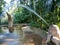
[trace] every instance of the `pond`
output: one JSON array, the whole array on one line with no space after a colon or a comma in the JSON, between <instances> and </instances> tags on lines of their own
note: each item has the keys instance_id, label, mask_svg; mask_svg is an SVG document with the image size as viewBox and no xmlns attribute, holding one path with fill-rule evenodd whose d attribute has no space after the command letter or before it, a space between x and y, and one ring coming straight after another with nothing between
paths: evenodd
<instances>
[{"instance_id":1,"label":"pond","mask_svg":"<svg viewBox=\"0 0 60 45\"><path fill-rule=\"evenodd\" d=\"M2 31L4 32L0 33L0 45L36 45L34 44L39 45L41 45L43 38L45 39L46 35L45 33L47 33L42 30L40 30L40 28L31 27L29 26L24 26L26 27L22 28L22 30L18 27L20 26L18 26L14 28L14 32L13 33L9 33L9 31L7 27L2 27Z\"/></svg>"},{"instance_id":2,"label":"pond","mask_svg":"<svg viewBox=\"0 0 60 45\"><path fill-rule=\"evenodd\" d=\"M9 33L9 31L7 27L2 27L2 31L4 32L0 33L0 45L25 45L24 40L23 36L24 38L22 30L19 29L19 27L15 27L14 30L14 32L13 33ZM33 45L33 43L26 43L29 45ZM28 30L30 30L29 27ZM29 32L28 31L28 33L29 33Z\"/></svg>"},{"instance_id":3,"label":"pond","mask_svg":"<svg viewBox=\"0 0 60 45\"><path fill-rule=\"evenodd\" d=\"M0 45L22 45L22 41L18 41L22 38L22 35L18 32L22 32L19 30L14 30L14 32L13 33L9 33L8 28L4 27L6 28L1 29L4 31L1 33L0 34Z\"/></svg>"}]
</instances>

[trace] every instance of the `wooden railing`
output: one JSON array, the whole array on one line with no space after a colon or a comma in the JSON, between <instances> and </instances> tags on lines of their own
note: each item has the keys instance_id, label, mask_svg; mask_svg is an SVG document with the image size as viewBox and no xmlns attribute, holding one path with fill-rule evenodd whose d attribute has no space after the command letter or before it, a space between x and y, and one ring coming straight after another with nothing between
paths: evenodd
<instances>
[{"instance_id":1,"label":"wooden railing","mask_svg":"<svg viewBox=\"0 0 60 45\"><path fill-rule=\"evenodd\" d=\"M18 26L19 25L20 26L29 25L27 24L13 24L13 26ZM0 27L8 27L8 25L0 25Z\"/></svg>"}]
</instances>

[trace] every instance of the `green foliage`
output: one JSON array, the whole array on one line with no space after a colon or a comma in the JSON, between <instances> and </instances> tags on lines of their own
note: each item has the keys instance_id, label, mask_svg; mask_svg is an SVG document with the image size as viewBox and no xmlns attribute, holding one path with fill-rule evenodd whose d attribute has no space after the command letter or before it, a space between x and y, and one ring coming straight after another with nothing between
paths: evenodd
<instances>
[{"instance_id":1,"label":"green foliage","mask_svg":"<svg viewBox=\"0 0 60 45\"><path fill-rule=\"evenodd\" d=\"M2 12L2 6L4 6L4 2L5 4L4 0L0 0L0 15Z\"/></svg>"},{"instance_id":2,"label":"green foliage","mask_svg":"<svg viewBox=\"0 0 60 45\"><path fill-rule=\"evenodd\" d=\"M1 23L1 24L6 25L8 24L8 21L6 20L2 22Z\"/></svg>"},{"instance_id":3,"label":"green foliage","mask_svg":"<svg viewBox=\"0 0 60 45\"><path fill-rule=\"evenodd\" d=\"M37 0L39 1L35 0L22 0L24 1L20 0L18 0L22 3L20 4L23 4L29 7L39 14L39 15L43 17L49 25L52 24L57 24L60 28L60 7L59 3L60 5L60 0L55 0L57 1L53 0L51 1L50 4L47 2L51 0ZM16 12L15 11L14 19L14 23L28 23L30 26L39 27L42 29L47 30L48 26L40 19L34 14L24 8L20 7L19 6ZM2 2L0 4L1 5L0 7L0 14L2 11L2 7L1 7L3 4L4 4L3 0L1 0ZM7 21L4 23L2 24L7 24ZM13 1L14 1L15 0L13 0ZM30 4L29 5L29 3L30 3ZM18 5L18 4L17 3L17 5Z\"/></svg>"},{"instance_id":4,"label":"green foliage","mask_svg":"<svg viewBox=\"0 0 60 45\"><path fill-rule=\"evenodd\" d=\"M32 20L34 21L31 20L29 23L30 26L35 27L39 27L40 29L40 23L39 25L36 21Z\"/></svg>"},{"instance_id":5,"label":"green foliage","mask_svg":"<svg viewBox=\"0 0 60 45\"><path fill-rule=\"evenodd\" d=\"M47 3L49 0L38 0L38 1L35 0L35 1L34 0L29 0L30 1L30 5L28 5L28 1L24 1L21 3L25 5L25 4L38 13L41 16L48 22L49 25L51 25L51 24L57 24L58 23L59 24L59 21L60 21L60 13L59 12L60 12L60 6L58 6L60 0L57 0L55 1L55 0L52 0L49 5L49 3ZM48 26L40 19L37 16L35 16L36 15L23 8L20 7L18 7L18 10L16 11L16 13L15 13L15 19L14 20L15 20L15 22L17 22L17 23L27 23L32 26L39 27L41 28L47 30ZM27 3L26 2L27 2ZM47 3L47 4L46 3Z\"/></svg>"},{"instance_id":6,"label":"green foliage","mask_svg":"<svg viewBox=\"0 0 60 45\"><path fill-rule=\"evenodd\" d=\"M14 23L25 23L23 22L27 23L28 21L28 17L31 15L27 15L30 13L27 12L26 14L26 10L21 9L23 8L18 8L17 12L15 14Z\"/></svg>"},{"instance_id":7,"label":"green foliage","mask_svg":"<svg viewBox=\"0 0 60 45\"><path fill-rule=\"evenodd\" d=\"M1 14L3 10L2 11L3 8L2 7L4 4L4 0L0 0L0 17L1 15ZM1 16L0 18L0 26L1 24ZM2 32L1 27L0 28L0 32Z\"/></svg>"}]
</instances>

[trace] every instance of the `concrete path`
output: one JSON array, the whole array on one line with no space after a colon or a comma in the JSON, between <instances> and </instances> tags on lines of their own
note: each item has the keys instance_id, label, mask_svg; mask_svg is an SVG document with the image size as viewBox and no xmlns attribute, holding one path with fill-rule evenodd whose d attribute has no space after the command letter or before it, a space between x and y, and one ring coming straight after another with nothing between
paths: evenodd
<instances>
[{"instance_id":1,"label":"concrete path","mask_svg":"<svg viewBox=\"0 0 60 45\"><path fill-rule=\"evenodd\" d=\"M20 45L19 40L19 38L16 34L12 33L1 33L0 36L0 45Z\"/></svg>"}]
</instances>

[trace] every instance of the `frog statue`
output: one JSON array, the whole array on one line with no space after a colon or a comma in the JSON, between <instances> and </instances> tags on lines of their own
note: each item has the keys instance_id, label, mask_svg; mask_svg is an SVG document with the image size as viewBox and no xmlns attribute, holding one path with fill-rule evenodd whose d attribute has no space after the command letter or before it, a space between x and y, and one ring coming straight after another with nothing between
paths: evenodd
<instances>
[{"instance_id":1,"label":"frog statue","mask_svg":"<svg viewBox=\"0 0 60 45\"><path fill-rule=\"evenodd\" d=\"M47 41L47 45L55 45L60 45L60 30L58 26L53 24L54 25L50 25L48 32L47 39L46 43ZM52 43L53 43L55 44L51 44ZM50 42L50 43L50 44L48 43Z\"/></svg>"}]
</instances>

